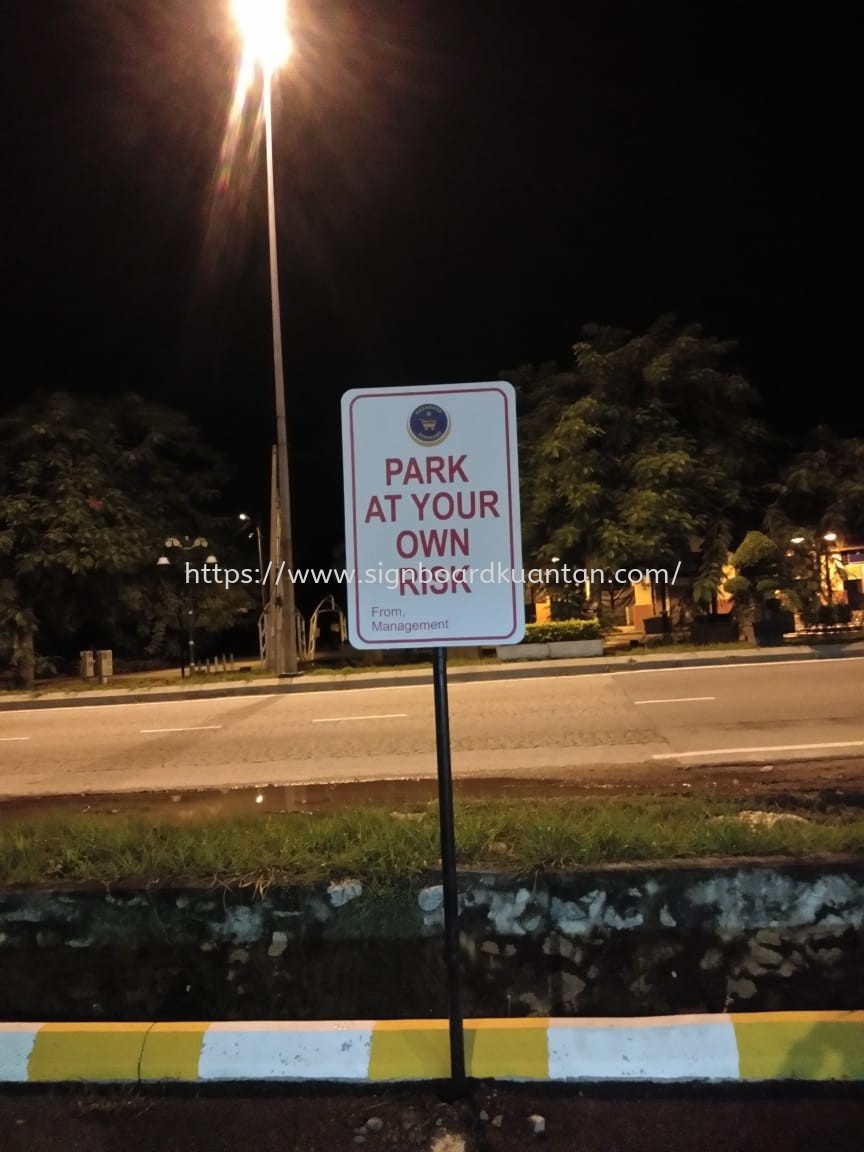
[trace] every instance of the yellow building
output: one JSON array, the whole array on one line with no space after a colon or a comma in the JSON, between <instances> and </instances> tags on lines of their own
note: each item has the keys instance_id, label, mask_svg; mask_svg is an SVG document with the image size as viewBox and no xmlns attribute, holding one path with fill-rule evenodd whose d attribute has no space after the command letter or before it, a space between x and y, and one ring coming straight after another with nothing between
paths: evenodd
<instances>
[{"instance_id":1,"label":"yellow building","mask_svg":"<svg viewBox=\"0 0 864 1152\"><path fill-rule=\"evenodd\" d=\"M821 596L823 603L848 603L853 612L864 610L864 545L838 547L826 559L822 577L830 574L831 594L825 589ZM663 590L655 585L647 574L641 581L618 587L615 598L619 610L616 615L618 625L641 633L646 630L645 621L660 617L663 612ZM694 548L688 562L683 562L677 583L668 589L666 609L674 623L682 609L691 610L689 592L698 566L698 548ZM536 622L543 623L551 621L554 590L539 585L530 590ZM716 599L716 613L724 616L734 609L734 599L723 590L725 582L735 576L735 568L730 564L725 566ZM602 590L602 585L585 585L585 597L587 603Z\"/></svg>"}]
</instances>

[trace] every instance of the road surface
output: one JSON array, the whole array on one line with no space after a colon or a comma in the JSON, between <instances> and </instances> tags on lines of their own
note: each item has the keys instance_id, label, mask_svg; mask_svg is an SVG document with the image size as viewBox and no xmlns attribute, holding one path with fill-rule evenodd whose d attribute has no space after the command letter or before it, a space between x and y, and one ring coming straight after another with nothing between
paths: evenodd
<instances>
[{"instance_id":1,"label":"road surface","mask_svg":"<svg viewBox=\"0 0 864 1152\"><path fill-rule=\"evenodd\" d=\"M571 770L653 764L671 767L747 763L860 755L864 750L864 664L851 660L633 671L585 676L458 682L449 685L454 775L558 774ZM0 714L0 797L72 793L299 783L435 776L433 700L431 685L366 688L345 691L28 710Z\"/></svg>"}]
</instances>

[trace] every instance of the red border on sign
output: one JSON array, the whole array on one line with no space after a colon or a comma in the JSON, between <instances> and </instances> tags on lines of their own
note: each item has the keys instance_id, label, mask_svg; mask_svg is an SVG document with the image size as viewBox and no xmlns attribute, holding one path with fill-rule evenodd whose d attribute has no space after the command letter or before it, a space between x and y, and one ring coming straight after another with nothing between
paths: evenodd
<instances>
[{"instance_id":1,"label":"red border on sign","mask_svg":"<svg viewBox=\"0 0 864 1152\"><path fill-rule=\"evenodd\" d=\"M504 403L509 535L510 539L510 570L515 570L515 552L511 458L512 453L509 405L507 401L507 394L499 387L482 388L472 387L437 387L429 390L415 389L408 391L387 390L363 393L354 397L349 406L352 527L355 574L354 599L357 634L365 643L376 644L361 632L360 614L359 572L360 568L357 526L358 513L356 501L354 406L359 400L399 397L439 396L451 394L499 393ZM517 629L517 611L516 592L523 585L512 584L512 626L510 632L499 636L451 636L450 641L507 641ZM415 638L402 640L389 639L376 647L389 648L400 646L418 647L446 647L447 643L437 644Z\"/></svg>"}]
</instances>

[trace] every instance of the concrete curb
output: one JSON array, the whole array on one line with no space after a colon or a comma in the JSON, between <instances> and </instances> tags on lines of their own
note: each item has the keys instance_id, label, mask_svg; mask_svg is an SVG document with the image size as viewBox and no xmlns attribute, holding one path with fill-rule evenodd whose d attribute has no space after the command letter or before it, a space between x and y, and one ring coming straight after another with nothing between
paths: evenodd
<instances>
[{"instance_id":1,"label":"concrete curb","mask_svg":"<svg viewBox=\"0 0 864 1152\"><path fill-rule=\"evenodd\" d=\"M90 707L115 704L162 703L180 700L220 699L302 693L431 685L431 670L419 672L379 672L342 676L299 677L288 681L278 679L254 682L237 682L192 689L142 689L127 691L83 691L77 694L39 697L16 695L0 700L0 713L46 708ZM864 658L864 644L851 650L831 645L798 650L776 649L700 657L697 653L684 656L629 656L616 659L593 657L569 660L503 664L492 668L480 665L451 668L448 673L449 682L480 682L501 679L530 679L708 667L760 665L789 662Z\"/></svg>"},{"instance_id":2,"label":"concrete curb","mask_svg":"<svg viewBox=\"0 0 864 1152\"><path fill-rule=\"evenodd\" d=\"M368 1084L448 1079L449 1043L447 1020L318 1022L40 1023L0 1024L0 1083L86 1083L338 1082ZM466 1070L471 1079L547 1082L691 1082L864 1081L864 1010L628 1018L533 1018L465 1021Z\"/></svg>"}]
</instances>

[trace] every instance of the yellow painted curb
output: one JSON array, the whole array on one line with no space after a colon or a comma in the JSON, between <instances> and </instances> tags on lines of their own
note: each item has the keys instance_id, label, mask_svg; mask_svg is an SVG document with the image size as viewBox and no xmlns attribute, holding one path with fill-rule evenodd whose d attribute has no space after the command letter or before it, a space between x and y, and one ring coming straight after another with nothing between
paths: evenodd
<instances>
[{"instance_id":1,"label":"yellow painted curb","mask_svg":"<svg viewBox=\"0 0 864 1152\"><path fill-rule=\"evenodd\" d=\"M844 1012L821 1012L732 1014L731 1019L735 1029L741 1080L805 1080L809 1081L864 1080L864 1012Z\"/></svg>"},{"instance_id":2,"label":"yellow painted curb","mask_svg":"<svg viewBox=\"0 0 864 1152\"><path fill-rule=\"evenodd\" d=\"M28 1063L28 1079L32 1082L91 1081L129 1082L139 1080L139 1067L145 1038L152 1025L148 1023L124 1023L74 1024L49 1023L41 1025L35 1039Z\"/></svg>"},{"instance_id":3,"label":"yellow painted curb","mask_svg":"<svg viewBox=\"0 0 864 1152\"><path fill-rule=\"evenodd\" d=\"M466 1072L469 1076L478 1079L486 1078L540 1080L547 1080L549 1075L548 1020L536 1018L521 1018L513 1020L487 1019L475 1019L465 1023Z\"/></svg>"},{"instance_id":4,"label":"yellow painted curb","mask_svg":"<svg viewBox=\"0 0 864 1152\"><path fill-rule=\"evenodd\" d=\"M144 1081L153 1080L196 1081L199 1077L199 1063L204 1037L210 1025L206 1023L179 1023L155 1024L145 1037L140 1064L140 1078Z\"/></svg>"},{"instance_id":5,"label":"yellow painted curb","mask_svg":"<svg viewBox=\"0 0 864 1152\"><path fill-rule=\"evenodd\" d=\"M297 1022L281 1021L148 1023L0 1024L0 1079L4 1082L199 1082L203 1079L348 1079L370 1083L448 1079L450 1074L449 1025L446 1019L420 1020ZM864 1011L814 1011L645 1018L471 1019L464 1021L466 1072L471 1079L557 1081L601 1079L771 1081L864 1081Z\"/></svg>"},{"instance_id":6,"label":"yellow painted curb","mask_svg":"<svg viewBox=\"0 0 864 1152\"><path fill-rule=\"evenodd\" d=\"M449 1041L449 1026L447 1020L413 1021L377 1021L373 1027L368 1075L370 1081L425 1079L447 1079L450 1074Z\"/></svg>"},{"instance_id":7,"label":"yellow painted curb","mask_svg":"<svg viewBox=\"0 0 864 1152\"><path fill-rule=\"evenodd\" d=\"M464 1032L466 1073L471 1078L548 1079L549 1071L547 1020L538 1018L521 1018L513 1020L475 1019L464 1021ZM449 1026L446 1020L428 1021L380 1021L373 1028L368 1078L372 1080L446 1079L450 1072Z\"/></svg>"}]
</instances>

